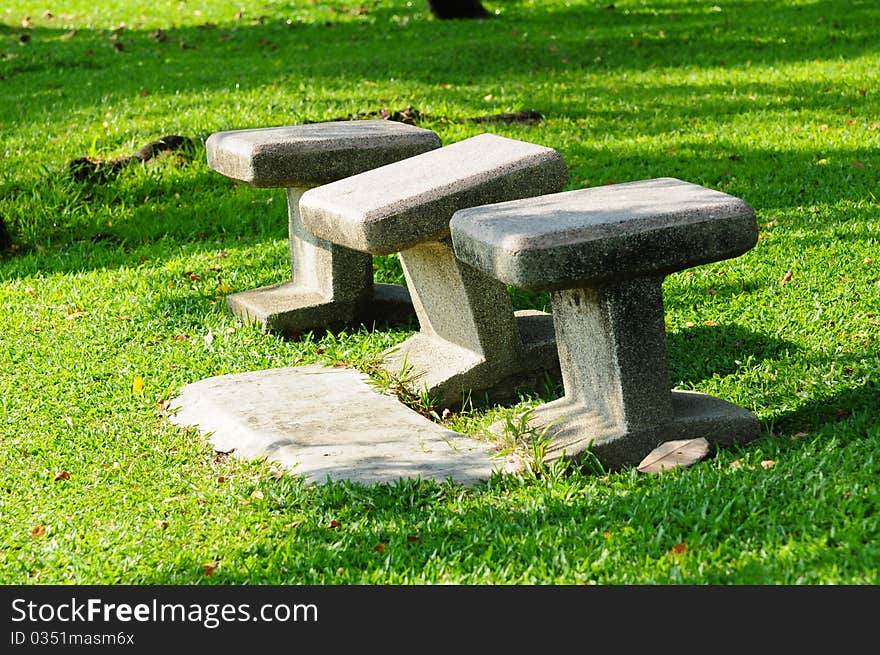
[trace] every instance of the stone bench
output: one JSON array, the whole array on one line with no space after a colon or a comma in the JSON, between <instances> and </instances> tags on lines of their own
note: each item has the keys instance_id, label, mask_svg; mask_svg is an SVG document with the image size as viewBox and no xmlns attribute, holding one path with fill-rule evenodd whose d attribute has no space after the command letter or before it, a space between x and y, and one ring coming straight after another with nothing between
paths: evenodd
<instances>
[{"instance_id":1,"label":"stone bench","mask_svg":"<svg viewBox=\"0 0 880 655\"><path fill-rule=\"evenodd\" d=\"M259 188L287 188L289 223L289 244L292 272L290 281L232 294L227 299L228 308L245 321L259 323L264 331L293 336L305 331L361 323L369 325L376 321L395 322L412 316L413 310L408 292L404 286L373 283L372 256L315 238L303 230L298 210L300 197L305 190L440 147L440 139L431 131L392 121L367 120L324 123L218 132L210 135L206 143L208 165L214 170L230 178Z\"/></svg>"},{"instance_id":2,"label":"stone bench","mask_svg":"<svg viewBox=\"0 0 880 655\"><path fill-rule=\"evenodd\" d=\"M608 469L636 465L662 441L702 437L720 444L748 441L758 435L758 419L747 410L705 394L670 389L661 284L667 273L741 255L758 241L754 210L743 200L693 184L669 178L592 188L461 210L455 213L450 226L455 255L463 262L503 282L524 289L550 292L565 396L535 408L528 426L549 436L548 458L577 457L589 449Z\"/></svg>"},{"instance_id":3,"label":"stone bench","mask_svg":"<svg viewBox=\"0 0 880 655\"><path fill-rule=\"evenodd\" d=\"M560 191L568 181L568 168L554 149L490 134L483 134L414 157L309 190L299 200L304 228L319 238L358 251L379 255L398 252L421 330L385 355L383 368L397 375L407 367L416 380L410 386L417 392L425 389L442 407L458 407L468 393L485 392L486 396L499 398L512 395L518 388L535 384L548 372L559 371L551 317L541 312L514 312L506 284L456 259L449 240L449 221L457 209Z\"/></svg>"}]
</instances>

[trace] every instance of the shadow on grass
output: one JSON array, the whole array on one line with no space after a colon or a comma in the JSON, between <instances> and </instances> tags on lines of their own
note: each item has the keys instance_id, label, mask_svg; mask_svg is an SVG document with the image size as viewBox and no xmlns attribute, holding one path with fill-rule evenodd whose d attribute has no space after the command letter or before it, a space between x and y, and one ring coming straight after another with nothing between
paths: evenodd
<instances>
[{"instance_id":1,"label":"shadow on grass","mask_svg":"<svg viewBox=\"0 0 880 655\"><path fill-rule=\"evenodd\" d=\"M180 27L166 26L163 41L156 41L154 30L128 28L118 33L79 27L73 38L61 39L69 28L2 26L3 39L11 42L26 32L31 38L4 69L6 80L33 73L47 76L33 91L38 102L55 99L64 110L112 103L146 90L166 92L197 92L212 88L229 89L233 97L237 91L307 77L354 83L366 79L416 79L428 82L460 84L491 81L508 76L577 69L634 71L691 65L697 67L774 65L826 58L858 57L878 50L874 25L880 18L880 9L872 2L842 4L829 1L794 6L784 1L744 4L719 12L702 5L653 3L649 6L612 10L600 5L537 10L521 3L512 3L500 17L484 21L428 21L425 7L374 6L364 15L336 21L308 22L299 17L289 19L282 10L264 20ZM91 80L87 88L71 88L60 79L78 71L87 72ZM12 124L30 119L28 111L6 119ZM551 106L538 109L563 113Z\"/></svg>"},{"instance_id":2,"label":"shadow on grass","mask_svg":"<svg viewBox=\"0 0 880 655\"><path fill-rule=\"evenodd\" d=\"M549 581L616 583L676 583L675 574L710 583L787 583L829 575L852 580L864 574L858 558L844 558L827 535L829 528L855 524L864 505L830 502L854 483L871 477L870 461L878 456L878 444L864 441L840 445L858 450L862 456L849 458L845 467L838 466L833 454L804 441L764 443L764 455L779 457L777 467L727 466L740 452L724 452L693 468L651 477L628 471L608 476L591 476L569 471L564 482L501 476L466 491L451 485L422 481L366 486L342 482L318 485L307 492L307 500L286 501L289 492L263 490L275 520L257 533L245 532L235 545L216 550L206 546L204 560L183 560L175 571L152 575L138 584L357 584L366 578L372 584L401 583L399 576L453 581L473 577L484 583L510 580L510 571L522 572L520 582ZM299 501L323 508L323 515L282 530ZM857 542L875 550L877 523L865 523ZM673 547L686 542L694 567L669 557ZM809 491L819 478L827 498L818 499ZM203 574L203 564L210 560L220 563L210 578ZM643 578L634 580L628 570L635 560L644 563L636 569ZM792 560L790 548L799 546L805 550ZM811 462L811 452L823 454Z\"/></svg>"}]
</instances>

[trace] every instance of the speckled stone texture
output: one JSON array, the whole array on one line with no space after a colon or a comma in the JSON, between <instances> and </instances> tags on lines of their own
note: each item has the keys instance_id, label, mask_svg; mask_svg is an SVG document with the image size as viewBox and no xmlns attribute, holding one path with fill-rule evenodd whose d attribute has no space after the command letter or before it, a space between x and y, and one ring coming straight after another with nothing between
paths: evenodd
<instances>
[{"instance_id":1,"label":"speckled stone texture","mask_svg":"<svg viewBox=\"0 0 880 655\"><path fill-rule=\"evenodd\" d=\"M559 379L551 316L534 312L514 313L505 283L455 258L449 239L449 221L457 209L560 191L568 181L568 170L560 155L551 148L485 133L408 159L309 190L301 196L300 209L304 228L321 239L360 251L379 254L398 252L420 325L420 332L385 354L384 367L394 374L406 370L414 378L413 391L426 390L440 407L458 407L467 397L473 402L512 397L519 388L533 386L547 375Z\"/></svg>"},{"instance_id":2,"label":"speckled stone texture","mask_svg":"<svg viewBox=\"0 0 880 655\"><path fill-rule=\"evenodd\" d=\"M504 282L527 289L550 292L565 396L536 408L528 425L553 437L547 454L551 459L564 454L575 458L589 450L609 469L635 465L663 440L703 437L715 443L745 442L758 436L758 419L745 409L704 394L670 390L661 282L666 274L700 264L738 256L752 248L758 239L754 210L741 199L670 177L555 194L461 210L451 220L451 235L456 255L464 262Z\"/></svg>"},{"instance_id":3,"label":"speckled stone texture","mask_svg":"<svg viewBox=\"0 0 880 655\"><path fill-rule=\"evenodd\" d=\"M312 365L217 376L186 385L171 403L171 422L180 426L195 426L215 449L243 459L265 458L315 483L342 480L371 484L418 478L473 484L488 479L494 470L516 470L522 463L510 457L501 457L489 443L446 429L411 410L392 396L382 395L370 386L367 377L356 370Z\"/></svg>"},{"instance_id":4,"label":"speckled stone texture","mask_svg":"<svg viewBox=\"0 0 880 655\"><path fill-rule=\"evenodd\" d=\"M295 337L308 330L408 320L414 313L408 291L399 285L373 284L371 255L319 239L304 230L299 215L299 198L307 189L438 148L441 140L431 131L391 121L369 120L324 123L218 132L208 138L206 145L208 165L223 175L258 188L287 188L289 237L292 275L288 281L230 295L227 299L229 309L244 320L260 324L264 331Z\"/></svg>"}]
</instances>

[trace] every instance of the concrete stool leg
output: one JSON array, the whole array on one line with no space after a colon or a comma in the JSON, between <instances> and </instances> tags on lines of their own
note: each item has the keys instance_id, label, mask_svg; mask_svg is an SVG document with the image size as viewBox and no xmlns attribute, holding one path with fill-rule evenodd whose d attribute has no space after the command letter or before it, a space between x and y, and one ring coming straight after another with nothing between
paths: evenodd
<instances>
[{"instance_id":1,"label":"concrete stool leg","mask_svg":"<svg viewBox=\"0 0 880 655\"><path fill-rule=\"evenodd\" d=\"M373 284L372 255L333 244L313 236L303 229L299 211L299 198L306 189L291 188L287 190L289 218L289 244L292 272L291 281L231 294L227 299L227 305L232 312L249 322L258 322L268 331L291 335L319 326L345 325L357 321L367 324L381 320L392 322L405 320L412 315L412 307L407 290L399 285Z\"/></svg>"},{"instance_id":2,"label":"concrete stool leg","mask_svg":"<svg viewBox=\"0 0 880 655\"><path fill-rule=\"evenodd\" d=\"M443 407L461 406L463 390L493 388L493 399L512 394L518 386L537 383L518 374L523 361L554 362L555 358L551 315L515 317L506 285L457 260L448 241L423 243L403 251L399 255L420 326L421 331L384 355L383 368L393 373L401 372L406 364L417 377L416 387L423 385ZM528 331L519 327L529 322L542 324Z\"/></svg>"},{"instance_id":3,"label":"concrete stool leg","mask_svg":"<svg viewBox=\"0 0 880 655\"><path fill-rule=\"evenodd\" d=\"M604 287L566 290L550 293L566 399L583 407L583 411L600 416L610 426L623 430L638 430L671 420L672 416L661 283L660 279L646 279L619 283Z\"/></svg>"},{"instance_id":4,"label":"concrete stool leg","mask_svg":"<svg viewBox=\"0 0 880 655\"><path fill-rule=\"evenodd\" d=\"M578 454L589 448L606 466L613 468L635 464L661 441L711 436L716 443L729 443L758 432L757 419L747 410L715 397L693 392L671 390L661 285L663 278L644 278L607 285L551 292L551 300L565 395L561 399L536 407L528 426L553 438L547 451L550 459L566 454Z\"/></svg>"}]
</instances>

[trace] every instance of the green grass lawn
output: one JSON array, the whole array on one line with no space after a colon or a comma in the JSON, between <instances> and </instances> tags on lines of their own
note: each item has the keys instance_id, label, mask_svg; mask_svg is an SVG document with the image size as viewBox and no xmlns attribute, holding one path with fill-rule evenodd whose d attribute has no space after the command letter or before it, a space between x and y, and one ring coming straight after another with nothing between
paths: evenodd
<instances>
[{"instance_id":1,"label":"green grass lawn","mask_svg":"<svg viewBox=\"0 0 880 655\"><path fill-rule=\"evenodd\" d=\"M0 214L13 240L0 268L0 584L489 584L880 584L880 47L880 8L874 0L698 3L685 0L590 2L487 0L493 19L437 22L420 0L181 2L8 2L0 15ZM208 376L304 363L363 365L413 330L353 330L287 342L236 321L225 309L225 294L283 280L288 272L285 193L237 185L206 167L203 141L213 131L298 123L410 107L447 144L487 131L556 148L570 166L571 189L657 177L674 176L742 197L755 208L761 233L757 246L742 257L673 274L664 286L673 385L710 393L755 411L762 423L762 437L747 446L721 449L695 465L658 476L557 467L519 476L499 476L476 487L413 481L371 487L345 483L310 485L263 462L246 463L214 452L198 433L169 425L160 409L184 385ZM102 182L73 179L68 164L77 157L119 158L168 133L190 136L196 146L131 166ZM471 122L472 117L521 110L544 113L539 125ZM476 432L503 409L491 408L448 417L451 427ZM378 281L402 282L396 258L377 258ZM514 294L518 307L547 308L542 295Z\"/></svg>"}]
</instances>

